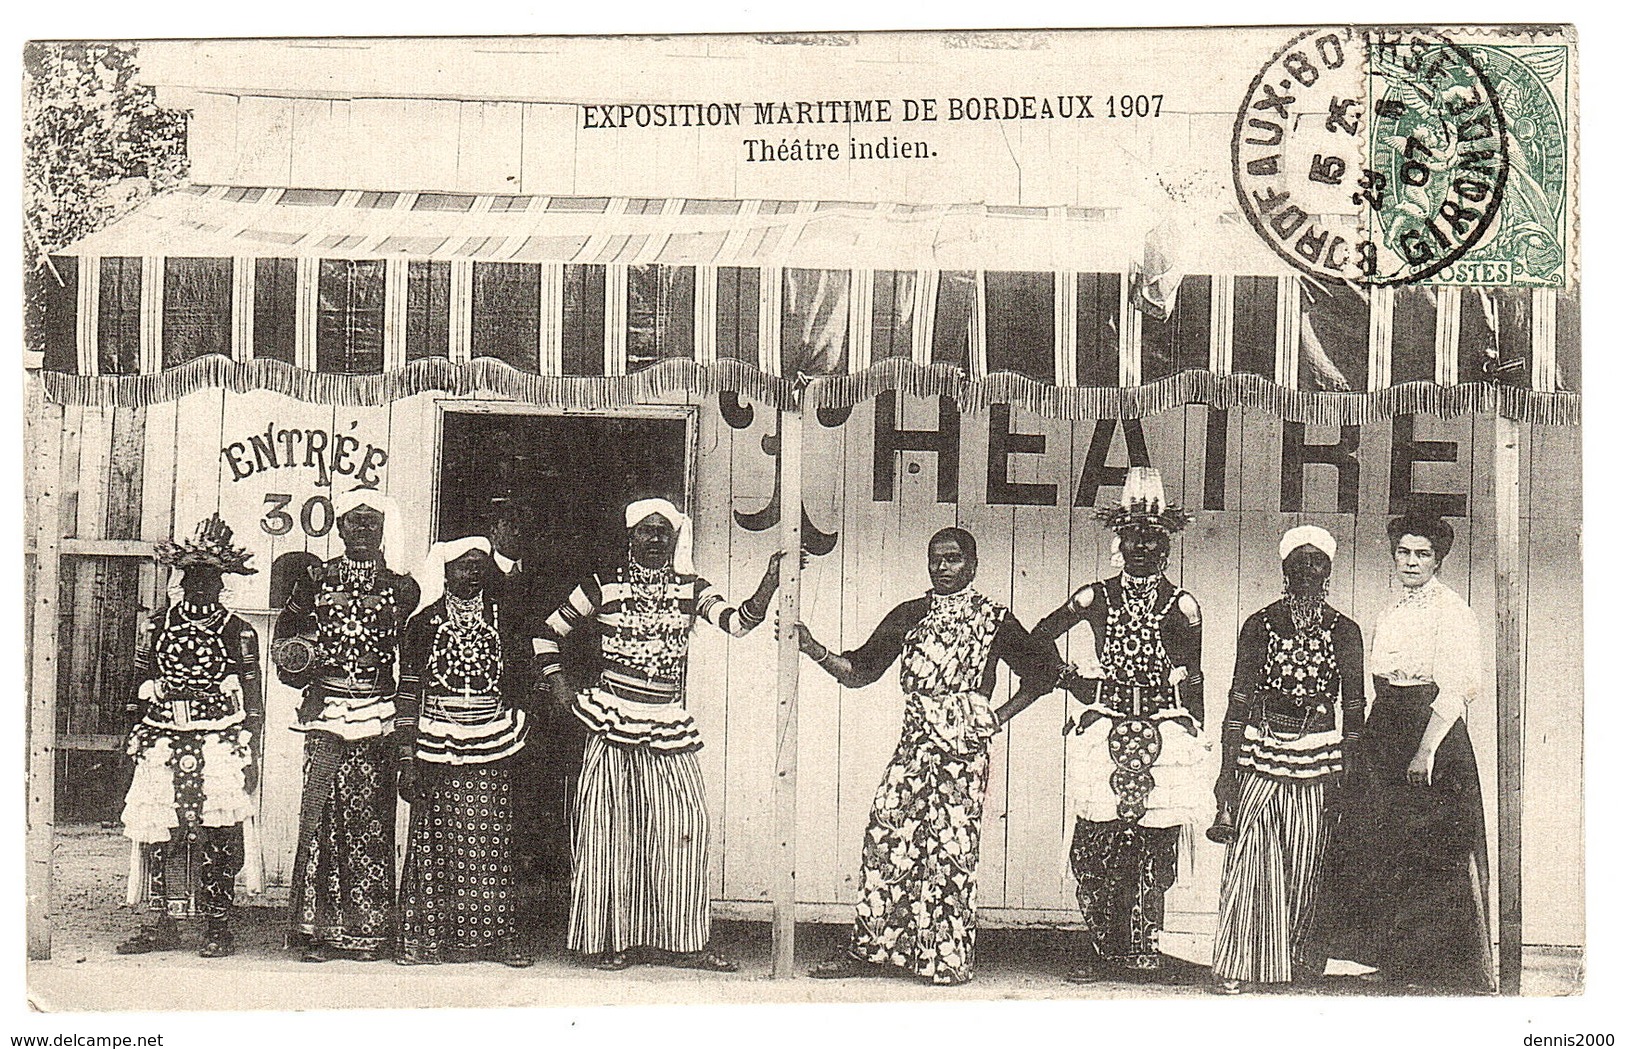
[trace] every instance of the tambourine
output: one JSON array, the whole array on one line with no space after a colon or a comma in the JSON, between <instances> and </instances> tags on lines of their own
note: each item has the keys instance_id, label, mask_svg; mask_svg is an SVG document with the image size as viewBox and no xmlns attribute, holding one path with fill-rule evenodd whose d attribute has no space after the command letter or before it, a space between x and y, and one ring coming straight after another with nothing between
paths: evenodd
<instances>
[{"instance_id":1,"label":"tambourine","mask_svg":"<svg viewBox=\"0 0 1625 1049\"><path fill-rule=\"evenodd\" d=\"M274 641L271 646L271 660L282 671L289 674L300 674L308 670L316 663L317 651L315 640L309 636L297 635Z\"/></svg>"}]
</instances>

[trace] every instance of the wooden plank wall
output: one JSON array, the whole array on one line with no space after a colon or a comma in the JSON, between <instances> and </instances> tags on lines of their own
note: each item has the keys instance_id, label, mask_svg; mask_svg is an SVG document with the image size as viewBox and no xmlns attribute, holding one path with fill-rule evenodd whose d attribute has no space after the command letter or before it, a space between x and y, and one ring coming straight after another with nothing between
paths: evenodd
<instances>
[{"instance_id":1,"label":"wooden plank wall","mask_svg":"<svg viewBox=\"0 0 1625 1049\"><path fill-rule=\"evenodd\" d=\"M955 523L976 533L983 553L978 586L1030 626L1078 586L1111 573L1107 537L1072 497L1096 427L1012 411L1011 431L1043 436L1044 452L1010 456L1007 481L1056 485L1058 506L987 505L988 416L962 418L956 502L938 502L936 453L900 452L889 499L874 499L875 403L869 401L841 420L806 421L805 509L817 529L840 534L832 554L812 560L804 576L804 618L820 639L845 648L860 644L889 608L927 588L922 551L933 530ZM293 497L290 513L317 490L305 468L236 483L217 450L266 423L349 433L390 449L382 483L402 503L413 560L427 547L435 497L436 407L429 393L379 408L343 409L304 404L266 391L238 395L213 389L141 411L68 408L63 426L65 535L85 539L114 538L120 530L148 541L189 528L218 508L243 535L255 535L270 482ZM1580 798L1580 575L1579 432L1534 426L1529 433L1526 822L1527 938L1530 943L1581 944L1584 925ZM1280 593L1276 543L1283 528L1309 521L1329 527L1342 545L1331 597L1369 633L1391 595L1384 525L1388 506L1390 430L1386 424L1362 428L1357 514L1336 514L1335 472L1321 465L1306 470L1304 515L1280 513L1280 421L1232 410L1225 447L1224 510L1204 512L1175 544L1169 573L1195 593L1204 608L1211 743L1215 739L1241 618ZM713 817L713 893L747 912L769 900L772 856L771 809L765 805L774 757L771 626L740 640L701 630L694 642L691 705L709 743L701 755ZM874 786L897 741L903 707L893 673L868 689L842 690L815 668L803 668L798 892L815 916L840 916L855 897L859 849ZM988 921L1073 921L1072 883L1066 865L1064 700L1058 693L1035 704L997 741L984 828L980 897ZM697 397L694 515L699 568L736 601L749 594L776 543L776 530L747 531L732 518L761 510L774 496L774 460L762 443L776 434L776 414L757 405L743 428L729 424L713 397ZM1459 462L1417 466L1416 488L1470 493L1469 513L1442 576L1480 610L1485 655L1492 654L1493 516L1490 487L1492 420L1418 418L1417 438L1459 441ZM102 604L77 570L64 576L62 716L77 727L102 706L108 639L134 639L133 611ZM275 897L291 866L302 743L288 728L297 699L271 685L261 829L268 877ZM1173 499L1202 505L1209 408L1193 406L1143 421L1147 447ZM1210 929L1222 853L1201 840L1170 899L1170 931L1198 937ZM297 527L266 545L260 575L234 584L230 598L268 640L272 621L267 588L271 558L297 548L325 557L338 549L336 535L310 536ZM1469 714L1487 797L1494 798L1493 660L1485 659L1485 698ZM937 402L902 397L899 424L914 431L938 427ZM1091 644L1081 628L1063 641L1063 655L1082 663ZM141 569L141 597L148 602L161 581L150 566ZM1108 462L1128 462L1120 427ZM1309 427L1310 442L1335 441L1336 430Z\"/></svg>"}]
</instances>

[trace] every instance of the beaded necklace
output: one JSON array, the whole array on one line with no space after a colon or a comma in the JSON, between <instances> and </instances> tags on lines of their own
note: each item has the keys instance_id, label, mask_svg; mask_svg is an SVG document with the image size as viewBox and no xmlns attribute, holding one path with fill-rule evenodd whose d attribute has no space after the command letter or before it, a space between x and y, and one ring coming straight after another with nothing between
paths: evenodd
<instances>
[{"instance_id":1,"label":"beaded necklace","mask_svg":"<svg viewBox=\"0 0 1625 1049\"><path fill-rule=\"evenodd\" d=\"M444 597L446 619L438 629L430 660L430 673L436 689L465 696L495 694L499 689L503 666L499 628L495 622L487 623L484 614L484 596L481 592L465 600L446 591Z\"/></svg>"},{"instance_id":2,"label":"beaded necklace","mask_svg":"<svg viewBox=\"0 0 1625 1049\"><path fill-rule=\"evenodd\" d=\"M1286 602L1295 630L1299 633L1305 633L1319 625L1325 606L1323 593L1315 595L1286 595Z\"/></svg>"},{"instance_id":3,"label":"beaded necklace","mask_svg":"<svg viewBox=\"0 0 1625 1049\"><path fill-rule=\"evenodd\" d=\"M340 581L348 588L355 590L365 590L371 588L377 577L377 564L376 560L357 561L346 555L341 557L339 564Z\"/></svg>"},{"instance_id":4,"label":"beaded necklace","mask_svg":"<svg viewBox=\"0 0 1625 1049\"><path fill-rule=\"evenodd\" d=\"M1123 596L1123 609L1126 617L1131 624L1137 626L1147 618L1153 611L1157 594L1159 576L1154 575L1143 578L1135 577L1124 572L1121 577Z\"/></svg>"},{"instance_id":5,"label":"beaded necklace","mask_svg":"<svg viewBox=\"0 0 1625 1049\"><path fill-rule=\"evenodd\" d=\"M156 660L160 675L170 687L202 690L213 688L227 673L229 657L220 629L229 613L222 605L198 606L184 600L173 607L173 617L158 649Z\"/></svg>"},{"instance_id":6,"label":"beaded necklace","mask_svg":"<svg viewBox=\"0 0 1625 1049\"><path fill-rule=\"evenodd\" d=\"M483 624L484 597L482 592L478 592L469 598L461 598L447 591L445 595L447 613L453 629L461 634L477 623Z\"/></svg>"},{"instance_id":7,"label":"beaded necklace","mask_svg":"<svg viewBox=\"0 0 1625 1049\"><path fill-rule=\"evenodd\" d=\"M674 680L681 675L686 654L686 639L691 623L681 609L679 596L672 584L677 580L671 565L651 569L631 560L620 574L628 589L622 608L619 631L630 649L637 650L646 672L657 677Z\"/></svg>"},{"instance_id":8,"label":"beaded necklace","mask_svg":"<svg viewBox=\"0 0 1625 1049\"><path fill-rule=\"evenodd\" d=\"M196 605L184 600L176 604L176 612L182 621L182 626L206 629L217 629L227 615L226 609L216 601L206 605Z\"/></svg>"}]
</instances>

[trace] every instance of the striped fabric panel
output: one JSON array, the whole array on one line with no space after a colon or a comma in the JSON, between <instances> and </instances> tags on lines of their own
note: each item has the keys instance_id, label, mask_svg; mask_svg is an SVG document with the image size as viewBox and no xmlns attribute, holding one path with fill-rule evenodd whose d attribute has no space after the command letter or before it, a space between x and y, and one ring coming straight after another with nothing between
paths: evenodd
<instances>
[{"instance_id":1,"label":"striped fabric panel","mask_svg":"<svg viewBox=\"0 0 1625 1049\"><path fill-rule=\"evenodd\" d=\"M523 710L508 709L477 724L461 724L435 716L426 716L420 721L417 739L417 757L433 763L454 765L487 763L511 756L521 750L528 726Z\"/></svg>"},{"instance_id":2,"label":"striped fabric panel","mask_svg":"<svg viewBox=\"0 0 1625 1049\"><path fill-rule=\"evenodd\" d=\"M232 260L217 258L166 258L163 265L162 320L162 367L170 368L210 354L230 355L233 317L232 285L233 281Z\"/></svg>"},{"instance_id":3,"label":"striped fabric panel","mask_svg":"<svg viewBox=\"0 0 1625 1049\"><path fill-rule=\"evenodd\" d=\"M1239 811L1236 815L1237 840L1228 847L1221 884L1217 928L1214 944L1213 972L1218 978L1278 984L1292 980L1293 950L1312 920L1321 864L1328 836L1322 782L1283 782L1255 775L1242 775Z\"/></svg>"},{"instance_id":4,"label":"striped fabric panel","mask_svg":"<svg viewBox=\"0 0 1625 1049\"><path fill-rule=\"evenodd\" d=\"M1055 379L1055 319L1054 306L1056 274L1047 272L988 272L984 277L986 292L986 348L988 373L1011 372L1042 382L1053 383Z\"/></svg>"},{"instance_id":5,"label":"striped fabric panel","mask_svg":"<svg viewBox=\"0 0 1625 1049\"><path fill-rule=\"evenodd\" d=\"M494 357L521 371L533 373L540 371L541 291L542 269L538 264L476 262L473 271L470 341L471 357Z\"/></svg>"},{"instance_id":6,"label":"striped fabric panel","mask_svg":"<svg viewBox=\"0 0 1625 1049\"><path fill-rule=\"evenodd\" d=\"M141 313L141 292L143 259L139 257L109 257L101 260L98 305L97 371L101 374L132 374L138 371Z\"/></svg>"},{"instance_id":7,"label":"striped fabric panel","mask_svg":"<svg viewBox=\"0 0 1625 1049\"><path fill-rule=\"evenodd\" d=\"M695 355L695 323L696 269L690 266L638 265L627 270L626 346L626 372L631 373L671 358L693 359Z\"/></svg>"},{"instance_id":8,"label":"striped fabric panel","mask_svg":"<svg viewBox=\"0 0 1625 1049\"><path fill-rule=\"evenodd\" d=\"M1370 360L1371 303L1369 290L1350 286L1335 287L1300 278L1302 321L1299 329L1297 389L1317 391L1366 391Z\"/></svg>"},{"instance_id":9,"label":"striped fabric panel","mask_svg":"<svg viewBox=\"0 0 1625 1049\"><path fill-rule=\"evenodd\" d=\"M603 600L602 584L595 574L574 589L564 603L546 618L542 634L532 642L539 669L542 673L549 673L560 665L559 644L576 626L595 615Z\"/></svg>"},{"instance_id":10,"label":"striped fabric panel","mask_svg":"<svg viewBox=\"0 0 1625 1049\"><path fill-rule=\"evenodd\" d=\"M658 754L643 748L614 746L595 734L586 743L576 802L578 826L573 857L572 899L567 948L588 955L642 946L681 953L704 949L710 937L708 877L710 820L698 760L694 753Z\"/></svg>"},{"instance_id":11,"label":"striped fabric panel","mask_svg":"<svg viewBox=\"0 0 1625 1049\"><path fill-rule=\"evenodd\" d=\"M1263 733L1257 726L1249 725L1246 729L1238 763L1263 775L1279 778L1308 779L1323 777L1342 769L1342 738L1337 731L1306 734L1295 739L1286 739Z\"/></svg>"},{"instance_id":12,"label":"striped fabric panel","mask_svg":"<svg viewBox=\"0 0 1625 1049\"><path fill-rule=\"evenodd\" d=\"M384 287L384 263L380 261L335 260L325 259L319 263L318 276L315 353L317 369L324 372L347 374L377 373L383 371Z\"/></svg>"}]
</instances>

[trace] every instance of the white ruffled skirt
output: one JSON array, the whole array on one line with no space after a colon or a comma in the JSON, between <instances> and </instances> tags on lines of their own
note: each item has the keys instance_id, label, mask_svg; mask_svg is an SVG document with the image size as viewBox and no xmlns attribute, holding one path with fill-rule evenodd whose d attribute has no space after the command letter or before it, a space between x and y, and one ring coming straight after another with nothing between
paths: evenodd
<instances>
[{"instance_id":1,"label":"white ruffled skirt","mask_svg":"<svg viewBox=\"0 0 1625 1049\"><path fill-rule=\"evenodd\" d=\"M135 768L121 818L126 835L132 842L127 904L139 904L146 882L144 844L168 841L180 824L177 812L171 733L142 725L132 734L127 751L135 760ZM202 739L202 804L200 816L202 826L219 827L244 824L245 863L242 874L245 889L251 893L263 892L263 864L257 826L258 799L244 791L244 771L252 761L248 731L240 726L194 733Z\"/></svg>"},{"instance_id":2,"label":"white ruffled skirt","mask_svg":"<svg viewBox=\"0 0 1625 1049\"><path fill-rule=\"evenodd\" d=\"M1215 770L1210 746L1199 737L1194 737L1179 723L1168 719L1158 724L1162 750L1150 771L1155 785L1146 800L1145 814L1139 822L1146 827L1203 826L1212 819L1214 807L1212 792ZM1101 717L1081 735L1067 739L1066 782L1070 825L1073 816L1094 822L1107 822L1118 818L1118 798L1109 781L1116 768L1107 746L1113 720Z\"/></svg>"}]
</instances>

